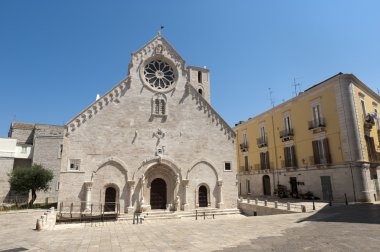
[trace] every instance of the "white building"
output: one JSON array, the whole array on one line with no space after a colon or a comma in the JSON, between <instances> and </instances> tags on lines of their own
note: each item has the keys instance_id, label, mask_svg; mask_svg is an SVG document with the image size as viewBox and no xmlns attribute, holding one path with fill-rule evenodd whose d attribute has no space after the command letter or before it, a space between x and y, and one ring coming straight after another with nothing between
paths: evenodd
<instances>
[{"instance_id":1,"label":"white building","mask_svg":"<svg viewBox=\"0 0 380 252\"><path fill-rule=\"evenodd\" d=\"M144 211L152 209L188 210L200 207L236 208L237 191L236 170L235 133L210 105L210 81L209 70L205 68L187 66L182 58L161 35L157 35L154 39L132 55L128 76L107 93L98 99L67 123L64 136L60 179L59 202L69 203L86 202L87 208L92 203L105 203L110 211L118 202L122 212L132 212L137 209Z\"/></svg>"}]
</instances>

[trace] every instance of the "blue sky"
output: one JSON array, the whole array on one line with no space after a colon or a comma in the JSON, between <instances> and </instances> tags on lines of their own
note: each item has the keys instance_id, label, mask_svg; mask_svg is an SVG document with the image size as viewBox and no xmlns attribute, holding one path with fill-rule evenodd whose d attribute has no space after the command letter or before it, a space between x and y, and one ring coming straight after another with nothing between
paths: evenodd
<instances>
[{"instance_id":1,"label":"blue sky","mask_svg":"<svg viewBox=\"0 0 380 252\"><path fill-rule=\"evenodd\" d=\"M97 94L103 94L126 76L131 54L155 36L160 26L165 25L163 34L189 65L206 66L211 70L211 96L213 106L231 126L240 120L245 120L270 108L269 88L271 89L274 102L278 104L294 95L293 81L302 84L299 89L303 90L339 72L353 73L375 91L380 87L380 1L203 1L64 1L38 0L30 1L0 0L0 136L6 136L12 120L35 123L63 124L93 102Z\"/></svg>"}]
</instances>

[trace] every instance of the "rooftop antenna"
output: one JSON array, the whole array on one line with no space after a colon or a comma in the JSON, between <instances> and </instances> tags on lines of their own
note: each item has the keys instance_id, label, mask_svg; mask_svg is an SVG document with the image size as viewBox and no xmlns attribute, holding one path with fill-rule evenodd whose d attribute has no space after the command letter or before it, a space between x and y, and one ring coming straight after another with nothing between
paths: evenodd
<instances>
[{"instance_id":1,"label":"rooftop antenna","mask_svg":"<svg viewBox=\"0 0 380 252\"><path fill-rule=\"evenodd\" d=\"M273 97L273 95L272 97L273 92L270 87L269 89L268 87L269 92L270 102L273 108L275 103Z\"/></svg>"},{"instance_id":2,"label":"rooftop antenna","mask_svg":"<svg viewBox=\"0 0 380 252\"><path fill-rule=\"evenodd\" d=\"M165 27L161 25L159 30L158 33L160 35L161 35L164 28Z\"/></svg>"},{"instance_id":3,"label":"rooftop antenna","mask_svg":"<svg viewBox=\"0 0 380 252\"><path fill-rule=\"evenodd\" d=\"M294 88L294 95L297 96L298 96L298 95L300 92L300 88L301 84L296 82L296 78L294 77L293 81L293 85L292 85ZM297 93L297 89L298 87L298 91Z\"/></svg>"}]
</instances>

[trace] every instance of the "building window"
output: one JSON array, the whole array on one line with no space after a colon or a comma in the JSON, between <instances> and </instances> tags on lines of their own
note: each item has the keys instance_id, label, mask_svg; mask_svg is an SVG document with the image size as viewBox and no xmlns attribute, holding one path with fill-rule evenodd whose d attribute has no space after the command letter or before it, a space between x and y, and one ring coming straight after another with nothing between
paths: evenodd
<instances>
[{"instance_id":1,"label":"building window","mask_svg":"<svg viewBox=\"0 0 380 252\"><path fill-rule=\"evenodd\" d=\"M288 116L287 114L284 118L284 128L286 131L290 131L291 127L291 122L289 114Z\"/></svg>"},{"instance_id":2,"label":"building window","mask_svg":"<svg viewBox=\"0 0 380 252\"><path fill-rule=\"evenodd\" d=\"M366 111L364 97L364 95L360 94L359 93L360 99L361 107L363 115L364 121L366 117L367 112L366 114Z\"/></svg>"},{"instance_id":3,"label":"building window","mask_svg":"<svg viewBox=\"0 0 380 252\"><path fill-rule=\"evenodd\" d=\"M56 186L56 191L59 191L60 186L60 182L58 180Z\"/></svg>"},{"instance_id":4,"label":"building window","mask_svg":"<svg viewBox=\"0 0 380 252\"><path fill-rule=\"evenodd\" d=\"M317 164L327 164L331 163L331 157L329 148L328 139L326 138L322 140L316 140L312 142L314 159L314 163Z\"/></svg>"},{"instance_id":5,"label":"building window","mask_svg":"<svg viewBox=\"0 0 380 252\"><path fill-rule=\"evenodd\" d=\"M259 126L260 133L259 131L260 136L261 137L257 138L257 144L259 148L265 147L267 146L267 142L265 130L265 126L263 124Z\"/></svg>"},{"instance_id":6,"label":"building window","mask_svg":"<svg viewBox=\"0 0 380 252\"><path fill-rule=\"evenodd\" d=\"M231 162L225 162L224 165L224 171L231 171L232 170L231 167Z\"/></svg>"},{"instance_id":7,"label":"building window","mask_svg":"<svg viewBox=\"0 0 380 252\"><path fill-rule=\"evenodd\" d=\"M80 168L80 159L70 159L69 166L69 170L76 171L78 171Z\"/></svg>"},{"instance_id":8,"label":"building window","mask_svg":"<svg viewBox=\"0 0 380 252\"><path fill-rule=\"evenodd\" d=\"M374 143L374 138L369 136L365 135L366 145L367 145L368 161L371 162L375 162L379 161L378 156L380 155L376 152L375 141Z\"/></svg>"},{"instance_id":9,"label":"building window","mask_svg":"<svg viewBox=\"0 0 380 252\"><path fill-rule=\"evenodd\" d=\"M270 169L269 158L269 152L267 151L265 152L261 152L260 155L260 162L261 170L265 170Z\"/></svg>"},{"instance_id":10,"label":"building window","mask_svg":"<svg viewBox=\"0 0 380 252\"><path fill-rule=\"evenodd\" d=\"M251 194L250 185L250 180L246 180L247 194Z\"/></svg>"},{"instance_id":11,"label":"building window","mask_svg":"<svg viewBox=\"0 0 380 252\"><path fill-rule=\"evenodd\" d=\"M286 167L296 167L297 165L296 155L295 150L295 146L293 145L294 146L286 147L284 148L285 166Z\"/></svg>"},{"instance_id":12,"label":"building window","mask_svg":"<svg viewBox=\"0 0 380 252\"><path fill-rule=\"evenodd\" d=\"M166 99L164 95L162 94L156 94L153 99L152 103L152 114L158 116L162 116L167 115L166 103Z\"/></svg>"},{"instance_id":13,"label":"building window","mask_svg":"<svg viewBox=\"0 0 380 252\"><path fill-rule=\"evenodd\" d=\"M200 71L198 71L198 83L202 83L202 72Z\"/></svg>"},{"instance_id":14,"label":"building window","mask_svg":"<svg viewBox=\"0 0 380 252\"><path fill-rule=\"evenodd\" d=\"M247 171L249 170L249 167L248 156L244 156L244 170Z\"/></svg>"}]
</instances>

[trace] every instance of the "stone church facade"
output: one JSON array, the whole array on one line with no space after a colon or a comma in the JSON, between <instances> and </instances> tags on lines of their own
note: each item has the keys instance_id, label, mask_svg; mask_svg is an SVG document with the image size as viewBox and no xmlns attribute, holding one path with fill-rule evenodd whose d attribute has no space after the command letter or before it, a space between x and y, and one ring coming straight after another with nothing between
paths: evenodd
<instances>
[{"instance_id":1,"label":"stone church facade","mask_svg":"<svg viewBox=\"0 0 380 252\"><path fill-rule=\"evenodd\" d=\"M70 203L82 202L87 208L93 203L101 203L112 206L113 202L119 204L121 212L146 211L153 209L179 210L186 211L201 207L224 208L236 208L237 193L235 133L210 105L210 78L208 69L199 67L187 66L185 62L169 43L160 34L132 55L128 76L103 96L98 99L65 125L60 177L59 202Z\"/></svg>"}]
</instances>

